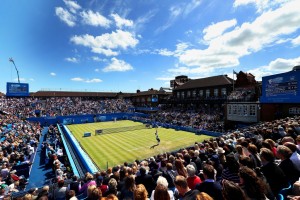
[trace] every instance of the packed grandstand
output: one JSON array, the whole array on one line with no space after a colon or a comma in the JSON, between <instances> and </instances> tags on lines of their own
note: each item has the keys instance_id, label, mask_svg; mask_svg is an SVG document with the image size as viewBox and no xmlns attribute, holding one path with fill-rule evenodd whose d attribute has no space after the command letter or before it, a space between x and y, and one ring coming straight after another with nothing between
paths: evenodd
<instances>
[{"instance_id":1,"label":"packed grandstand","mask_svg":"<svg viewBox=\"0 0 300 200\"><path fill-rule=\"evenodd\" d=\"M219 108L209 108L202 106L182 109L174 108L163 108L154 113L143 115L134 115L134 107L131 101L127 99L109 99L101 100L77 97L56 97L40 98L36 97L10 98L3 96L0 100L0 121L1 149L0 153L1 171L0 199L119 199L227 199L283 199L291 195L300 195L300 117L296 116L258 123L234 130L226 130L223 125L223 111ZM83 171L75 175L71 162L80 165L80 157L74 157L72 162L66 154L72 147L64 141L64 133L60 131L61 123L76 123L72 121L60 121L58 116L91 116L94 121L102 120L96 115L117 114L125 112L128 119L143 121L147 124L160 124L206 131L217 133L216 137L200 142L196 142L190 146L170 152L166 152L139 160L129 160L121 165L100 169L96 172ZM31 120L38 117L50 120L46 121ZM38 169L42 171L48 170L46 176L42 176ZM42 185L33 184L43 178Z\"/></svg>"}]
</instances>

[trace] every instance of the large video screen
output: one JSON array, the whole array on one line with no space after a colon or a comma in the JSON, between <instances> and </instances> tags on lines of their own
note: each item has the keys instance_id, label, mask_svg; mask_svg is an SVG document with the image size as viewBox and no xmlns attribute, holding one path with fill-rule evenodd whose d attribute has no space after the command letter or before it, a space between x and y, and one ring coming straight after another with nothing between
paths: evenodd
<instances>
[{"instance_id":1,"label":"large video screen","mask_svg":"<svg viewBox=\"0 0 300 200\"><path fill-rule=\"evenodd\" d=\"M7 86L6 90L7 88L6 96L14 97L23 96L29 96L29 84L27 83L13 83L7 82Z\"/></svg>"},{"instance_id":2,"label":"large video screen","mask_svg":"<svg viewBox=\"0 0 300 200\"><path fill-rule=\"evenodd\" d=\"M300 101L299 87L300 75L300 71L291 71L289 72L275 75L263 77L262 80L262 95L260 99L261 104L262 103L299 103Z\"/></svg>"}]
</instances>

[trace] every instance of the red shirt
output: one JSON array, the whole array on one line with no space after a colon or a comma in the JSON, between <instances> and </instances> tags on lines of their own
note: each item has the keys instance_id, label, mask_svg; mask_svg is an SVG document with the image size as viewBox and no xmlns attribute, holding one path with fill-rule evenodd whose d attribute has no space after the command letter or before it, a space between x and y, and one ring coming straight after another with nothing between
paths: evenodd
<instances>
[{"instance_id":1,"label":"red shirt","mask_svg":"<svg viewBox=\"0 0 300 200\"><path fill-rule=\"evenodd\" d=\"M188 185L191 190L194 190L196 185L202 182L200 178L198 176L194 176L192 177L188 177L187 180Z\"/></svg>"}]
</instances>

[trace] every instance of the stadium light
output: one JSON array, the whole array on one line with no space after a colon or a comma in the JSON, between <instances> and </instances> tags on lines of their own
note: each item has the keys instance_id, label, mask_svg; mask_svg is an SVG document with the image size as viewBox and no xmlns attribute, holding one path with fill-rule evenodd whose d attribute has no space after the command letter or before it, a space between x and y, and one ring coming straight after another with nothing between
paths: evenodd
<instances>
[{"instance_id":1,"label":"stadium light","mask_svg":"<svg viewBox=\"0 0 300 200\"><path fill-rule=\"evenodd\" d=\"M12 58L9 58L9 61L12 62L14 66L17 73L18 81L19 84L20 82L19 77L19 73L14 61Z\"/></svg>"}]
</instances>

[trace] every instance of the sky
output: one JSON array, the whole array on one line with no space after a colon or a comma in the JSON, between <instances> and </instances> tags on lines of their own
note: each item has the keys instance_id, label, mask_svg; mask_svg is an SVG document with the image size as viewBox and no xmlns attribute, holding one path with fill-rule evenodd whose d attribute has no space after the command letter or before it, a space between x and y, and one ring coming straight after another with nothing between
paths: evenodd
<instances>
[{"instance_id":1,"label":"sky","mask_svg":"<svg viewBox=\"0 0 300 200\"><path fill-rule=\"evenodd\" d=\"M179 75L185 75L193 79L226 74L233 78L233 70L252 73L258 82L264 76L286 72L292 70L293 66L300 65L300 0L92 0L88 1L84 0L0 0L0 91L6 94L6 82L17 82L17 74L13 63L8 60L12 57L20 75L20 82L29 83L29 91L34 92L41 90L124 92L135 92L139 89L145 91L151 88L170 87L170 81Z\"/></svg>"}]
</instances>

